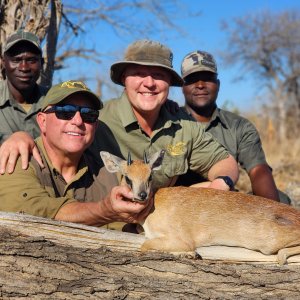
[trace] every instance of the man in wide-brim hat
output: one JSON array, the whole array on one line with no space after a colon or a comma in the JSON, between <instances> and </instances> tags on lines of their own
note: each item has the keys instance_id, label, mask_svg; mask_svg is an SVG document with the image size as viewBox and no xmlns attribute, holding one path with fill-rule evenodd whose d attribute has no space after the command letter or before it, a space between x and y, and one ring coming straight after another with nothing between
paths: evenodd
<instances>
[{"instance_id":1,"label":"man in wide-brim hat","mask_svg":"<svg viewBox=\"0 0 300 300\"><path fill-rule=\"evenodd\" d=\"M189 167L204 176L208 181L207 185L213 188L228 190L232 188L238 177L237 163L228 152L196 123L181 109L175 114L169 112L165 105L168 98L170 85L179 87L183 85L183 80L172 67L173 55L171 50L161 43L149 40L139 40L129 45L125 53L124 60L114 63L111 67L111 80L117 84L124 86L124 91L120 98L112 100L106 103L104 108L100 113L100 119L106 124L99 127L96 137L107 149L126 157L129 150L133 159L141 159L145 150L149 155L161 149L166 150L161 169L154 173L153 180L155 188L173 185L179 175L185 173ZM225 182L223 176L228 176Z\"/></svg>"}]
</instances>

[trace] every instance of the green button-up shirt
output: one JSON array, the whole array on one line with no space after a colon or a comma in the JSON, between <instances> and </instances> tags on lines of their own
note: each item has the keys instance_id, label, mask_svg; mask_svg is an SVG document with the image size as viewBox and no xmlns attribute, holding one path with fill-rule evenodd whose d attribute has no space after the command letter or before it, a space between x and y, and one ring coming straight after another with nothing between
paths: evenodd
<instances>
[{"instance_id":1,"label":"green button-up shirt","mask_svg":"<svg viewBox=\"0 0 300 300\"><path fill-rule=\"evenodd\" d=\"M37 103L32 103L31 109L27 113L24 109L20 104L15 101L10 93L8 88L7 81L0 81L0 144L6 139L13 133L19 131L25 131L35 138L40 134L39 128L36 121L36 115L40 109L40 100L43 98L47 91L46 89L40 86L36 85L38 96L39 94Z\"/></svg>"},{"instance_id":2,"label":"green button-up shirt","mask_svg":"<svg viewBox=\"0 0 300 300\"><path fill-rule=\"evenodd\" d=\"M138 123L126 94L124 92L121 97L107 102L104 107L100 112L100 120L102 121L98 129L93 147L97 151L104 150L120 156L127 157L129 150L133 159L142 159L145 150L149 155L164 149L166 150L161 169L154 172L154 178L155 188L173 185L178 175L185 173L189 168L206 177L210 168L218 161L228 157L228 153L209 133L205 133L203 126L193 121L185 111L181 110L175 114L170 114L163 106L151 137L144 133Z\"/></svg>"},{"instance_id":3,"label":"green button-up shirt","mask_svg":"<svg viewBox=\"0 0 300 300\"><path fill-rule=\"evenodd\" d=\"M249 120L231 112L217 108L214 113L210 122L206 126L205 130L210 133L222 144L247 172L257 165L262 164L267 164L265 154L263 150L259 134L256 128Z\"/></svg>"},{"instance_id":4,"label":"green button-up shirt","mask_svg":"<svg viewBox=\"0 0 300 300\"><path fill-rule=\"evenodd\" d=\"M231 112L216 108L213 114L210 122L205 125L205 131L211 133L229 152L237 161L243 169L244 169L248 172L254 167L260 164L267 164L259 134L256 128L249 120ZM189 172L179 178L175 185L183 185L187 186L205 180L193 172Z\"/></svg>"},{"instance_id":5,"label":"green button-up shirt","mask_svg":"<svg viewBox=\"0 0 300 300\"><path fill-rule=\"evenodd\" d=\"M41 138L37 138L36 142L42 157L45 166L42 170L37 162L32 158L27 170L23 170L19 159L13 174L5 174L0 176L0 210L11 212L22 212L33 215L50 218L54 218L58 211L63 205L76 201L84 202L93 201L98 201L107 196L113 186L119 185L115 174L108 173L104 167L100 165L100 159L96 160L87 150L84 154L79 166L78 171L71 182L67 183L51 163L44 148Z\"/></svg>"}]
</instances>

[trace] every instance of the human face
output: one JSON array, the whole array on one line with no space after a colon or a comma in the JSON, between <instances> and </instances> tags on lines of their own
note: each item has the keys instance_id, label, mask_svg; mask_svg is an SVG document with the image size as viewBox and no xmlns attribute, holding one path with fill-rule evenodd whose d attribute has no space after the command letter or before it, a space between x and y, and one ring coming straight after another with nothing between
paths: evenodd
<instances>
[{"instance_id":1,"label":"human face","mask_svg":"<svg viewBox=\"0 0 300 300\"><path fill-rule=\"evenodd\" d=\"M196 72L191 74L185 78L185 82L183 88L183 92L185 99L187 105L194 108L198 108L198 109L211 107L215 106L215 104L218 94L220 83L218 79L216 74L211 72L202 71L200 72Z\"/></svg>"},{"instance_id":2,"label":"human face","mask_svg":"<svg viewBox=\"0 0 300 300\"><path fill-rule=\"evenodd\" d=\"M94 138L97 122L93 123L87 123L83 121L79 111L77 111L74 116L74 117L69 120L58 119L54 112L50 113L40 112L37 117L37 120L40 127L44 144L47 151L50 155L55 152L64 155L62 156L76 155L80 157L82 154L92 142ZM85 94L77 93L66 98L61 104L71 104L86 107L93 108L91 101Z\"/></svg>"},{"instance_id":3,"label":"human face","mask_svg":"<svg viewBox=\"0 0 300 300\"><path fill-rule=\"evenodd\" d=\"M153 112L158 112L167 99L169 91L171 76L168 71L161 67L157 67L137 65L132 64L127 67L123 75L123 81L128 98L133 107L134 111L140 114L145 114Z\"/></svg>"},{"instance_id":4,"label":"human face","mask_svg":"<svg viewBox=\"0 0 300 300\"><path fill-rule=\"evenodd\" d=\"M40 75L42 64L42 60L41 55L38 51L37 48L30 43L26 42L19 42L6 52L3 59L6 77L14 89L21 91L25 91L34 87Z\"/></svg>"}]
</instances>

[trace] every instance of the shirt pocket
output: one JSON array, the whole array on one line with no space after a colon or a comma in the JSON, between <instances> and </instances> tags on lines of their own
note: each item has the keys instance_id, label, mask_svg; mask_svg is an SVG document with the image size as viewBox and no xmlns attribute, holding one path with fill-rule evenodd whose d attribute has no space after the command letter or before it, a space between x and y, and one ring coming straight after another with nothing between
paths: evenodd
<instances>
[{"instance_id":1,"label":"shirt pocket","mask_svg":"<svg viewBox=\"0 0 300 300\"><path fill-rule=\"evenodd\" d=\"M171 155L167 152L163 160L163 171L169 178L186 173L188 168L187 157L186 153L185 153L178 155Z\"/></svg>"}]
</instances>

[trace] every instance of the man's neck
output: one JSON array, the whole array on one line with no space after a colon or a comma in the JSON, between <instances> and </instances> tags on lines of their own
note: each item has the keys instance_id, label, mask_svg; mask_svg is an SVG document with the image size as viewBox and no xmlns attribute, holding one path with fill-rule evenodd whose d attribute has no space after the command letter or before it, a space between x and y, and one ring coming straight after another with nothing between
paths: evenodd
<instances>
[{"instance_id":1,"label":"man's neck","mask_svg":"<svg viewBox=\"0 0 300 300\"><path fill-rule=\"evenodd\" d=\"M36 93L36 86L31 87L30 89L21 91L17 89L8 81L8 87L11 94L15 101L22 104L23 103L30 103L30 104L34 102L36 98L37 94Z\"/></svg>"},{"instance_id":2,"label":"man's neck","mask_svg":"<svg viewBox=\"0 0 300 300\"><path fill-rule=\"evenodd\" d=\"M75 176L78 170L78 166L79 162L75 165L72 160L68 159L66 159L62 162L61 160L59 163L60 164L53 164L53 165L57 171L61 174L67 183L71 182L72 180Z\"/></svg>"},{"instance_id":3,"label":"man's neck","mask_svg":"<svg viewBox=\"0 0 300 300\"><path fill-rule=\"evenodd\" d=\"M189 114L190 113L196 121L206 123L210 121L213 114L216 108L216 105L208 107L201 107L203 108L193 107L191 106L186 104L185 107L185 108Z\"/></svg>"},{"instance_id":4,"label":"man's neck","mask_svg":"<svg viewBox=\"0 0 300 300\"><path fill-rule=\"evenodd\" d=\"M133 111L136 117L139 124L139 125L146 134L147 134L150 138L154 129L155 124L159 116L159 110L154 112L141 113L137 111L133 108Z\"/></svg>"},{"instance_id":5,"label":"man's neck","mask_svg":"<svg viewBox=\"0 0 300 300\"><path fill-rule=\"evenodd\" d=\"M77 153L73 155L65 155L67 154L61 152L56 149L53 149L48 145L44 143L44 146L47 153L48 157L51 162L52 166L61 174L67 183L71 181L77 173L80 160L83 154L84 153Z\"/></svg>"}]
</instances>

